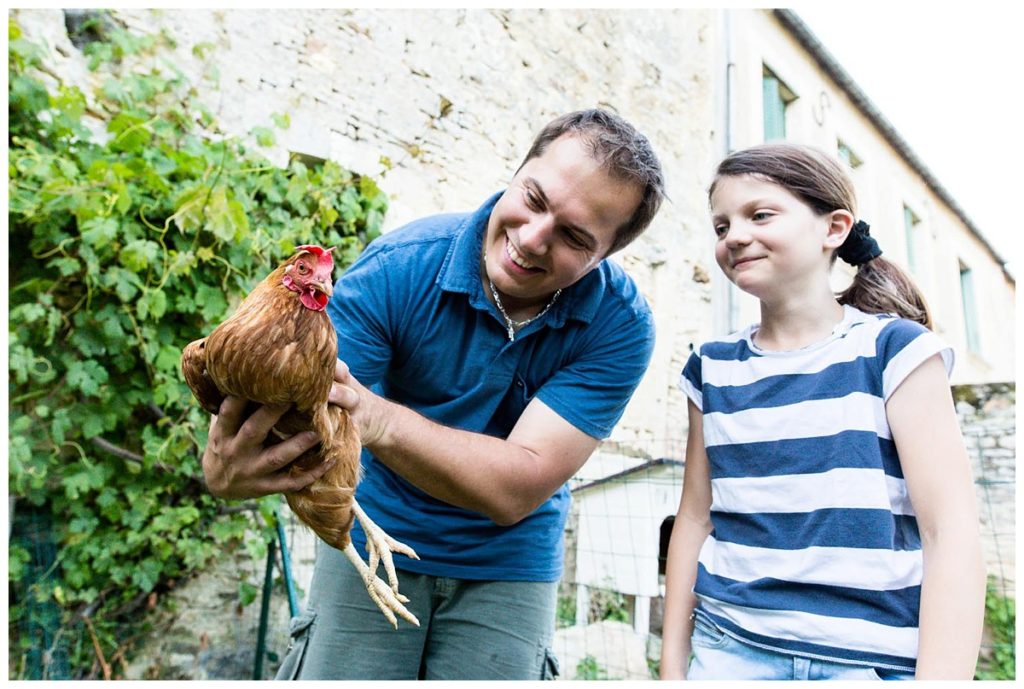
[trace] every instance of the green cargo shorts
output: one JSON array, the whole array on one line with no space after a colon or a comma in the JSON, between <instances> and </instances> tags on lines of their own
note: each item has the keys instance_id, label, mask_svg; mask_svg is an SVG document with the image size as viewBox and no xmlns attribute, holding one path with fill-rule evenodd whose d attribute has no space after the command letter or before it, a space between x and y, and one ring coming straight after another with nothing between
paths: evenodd
<instances>
[{"instance_id":1,"label":"green cargo shorts","mask_svg":"<svg viewBox=\"0 0 1024 689\"><path fill-rule=\"evenodd\" d=\"M306 612L290 621L291 645L275 679L484 680L525 680L554 679L558 672L558 663L551 649L554 628L557 582L479 581L424 575L398 570L400 591L410 599L407 608L420 620L419 628L399 618L399 630L394 630L368 596L362 580L341 552L318 542L316 563Z\"/></svg>"}]
</instances>

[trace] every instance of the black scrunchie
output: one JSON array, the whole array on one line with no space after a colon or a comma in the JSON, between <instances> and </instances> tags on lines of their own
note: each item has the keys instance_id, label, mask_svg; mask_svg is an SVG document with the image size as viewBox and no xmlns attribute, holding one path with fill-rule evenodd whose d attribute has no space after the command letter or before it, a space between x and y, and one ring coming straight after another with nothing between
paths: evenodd
<instances>
[{"instance_id":1,"label":"black scrunchie","mask_svg":"<svg viewBox=\"0 0 1024 689\"><path fill-rule=\"evenodd\" d=\"M869 225L862 220L858 220L853 226L845 241L838 250L838 256L850 265L859 266L879 256L882 252L876 240L869 236Z\"/></svg>"}]
</instances>

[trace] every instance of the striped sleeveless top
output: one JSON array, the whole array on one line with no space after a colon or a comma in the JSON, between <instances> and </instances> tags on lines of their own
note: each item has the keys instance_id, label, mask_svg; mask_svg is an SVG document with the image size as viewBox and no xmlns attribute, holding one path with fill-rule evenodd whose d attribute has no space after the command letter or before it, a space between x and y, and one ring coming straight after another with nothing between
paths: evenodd
<instances>
[{"instance_id":1,"label":"striped sleeveless top","mask_svg":"<svg viewBox=\"0 0 1024 689\"><path fill-rule=\"evenodd\" d=\"M793 351L763 351L751 341L757 326L707 344L691 355L682 373L679 386L703 413L703 430L712 483L711 532L700 551L695 589L697 612L724 631L748 643L801 656L912 671L916 663L922 563L921 539L886 416L885 402L904 379L933 354L940 354L949 374L954 354L935 334L915 322L886 315L867 314L847 305L841 322L827 340Z\"/></svg>"}]
</instances>

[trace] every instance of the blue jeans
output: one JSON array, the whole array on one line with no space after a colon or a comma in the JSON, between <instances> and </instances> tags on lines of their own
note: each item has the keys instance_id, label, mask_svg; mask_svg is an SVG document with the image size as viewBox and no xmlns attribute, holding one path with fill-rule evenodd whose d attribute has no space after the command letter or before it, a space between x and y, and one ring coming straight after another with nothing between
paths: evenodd
<instances>
[{"instance_id":1,"label":"blue jeans","mask_svg":"<svg viewBox=\"0 0 1024 689\"><path fill-rule=\"evenodd\" d=\"M697 614L691 644L693 656L687 674L687 680L912 680L915 673L842 663L810 658L764 649L739 641Z\"/></svg>"},{"instance_id":2,"label":"blue jeans","mask_svg":"<svg viewBox=\"0 0 1024 689\"><path fill-rule=\"evenodd\" d=\"M275 678L304 680L345 679L414 680L418 679L527 680L553 679L559 670L552 648L558 582L475 581L397 571L401 592L411 600L405 605L421 622L417 628L399 617L398 630L393 629L369 597L360 576L340 551L318 542L316 563L306 611L293 619L290 626L291 645Z\"/></svg>"}]
</instances>

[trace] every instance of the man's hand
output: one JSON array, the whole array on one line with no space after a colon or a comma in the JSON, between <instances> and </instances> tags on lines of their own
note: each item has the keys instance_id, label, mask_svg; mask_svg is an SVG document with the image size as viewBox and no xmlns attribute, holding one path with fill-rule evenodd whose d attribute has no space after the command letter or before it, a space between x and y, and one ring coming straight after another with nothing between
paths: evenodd
<instances>
[{"instance_id":1,"label":"man's hand","mask_svg":"<svg viewBox=\"0 0 1024 689\"><path fill-rule=\"evenodd\" d=\"M358 429L363 446L371 447L378 443L384 436L387 428L386 419L387 404L385 400L372 392L353 377L345 363L339 359L336 363L334 379L329 397L329 403L335 404L346 410Z\"/></svg>"},{"instance_id":2,"label":"man's hand","mask_svg":"<svg viewBox=\"0 0 1024 689\"><path fill-rule=\"evenodd\" d=\"M270 447L264 445L270 430L287 410L287 406L262 406L245 420L244 413L247 404L245 400L229 396L224 400L217 415L212 417L208 441L202 461L204 475L209 492L218 497L230 499L254 498L275 493L286 493L301 490L321 477L330 467L331 463L327 462L300 476L292 477L288 475L288 465L318 442L318 436L312 432L300 433Z\"/></svg>"}]
</instances>

